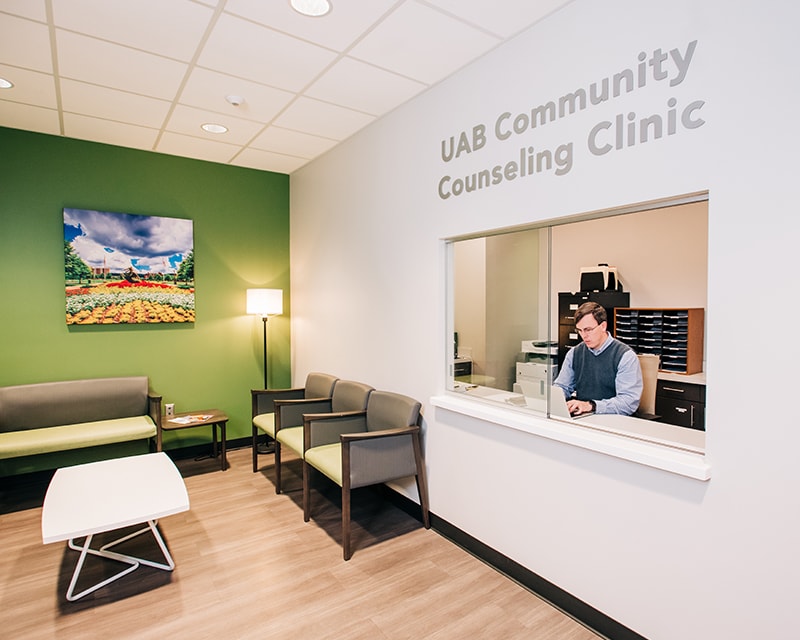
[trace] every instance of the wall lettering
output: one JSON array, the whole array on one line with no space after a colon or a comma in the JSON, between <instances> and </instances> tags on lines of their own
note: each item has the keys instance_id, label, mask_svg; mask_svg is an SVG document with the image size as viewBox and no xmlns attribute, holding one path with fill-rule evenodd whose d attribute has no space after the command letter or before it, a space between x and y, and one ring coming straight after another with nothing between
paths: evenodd
<instances>
[{"instance_id":1,"label":"wall lettering","mask_svg":"<svg viewBox=\"0 0 800 640\"><path fill-rule=\"evenodd\" d=\"M491 124L480 123L443 139L441 143L441 161L451 163L466 155L472 155L486 148L492 138L498 142L529 135L536 130L583 111L661 82L666 82L669 87L677 87L687 78L699 41L693 40L682 49L673 48L668 51L657 48L650 53L640 52L634 65L611 74L590 84L517 113L506 111L497 116ZM696 129L706 124L701 111L706 102L697 98L681 105L676 97L667 99L663 112L641 115L633 111L617 114L614 119L597 122L589 131L585 140L586 148L591 155L597 157ZM573 140L549 149L541 149L523 143L515 156L502 163L458 175L452 170L438 180L437 195L444 200L539 174L567 175L573 167Z\"/></svg>"}]
</instances>

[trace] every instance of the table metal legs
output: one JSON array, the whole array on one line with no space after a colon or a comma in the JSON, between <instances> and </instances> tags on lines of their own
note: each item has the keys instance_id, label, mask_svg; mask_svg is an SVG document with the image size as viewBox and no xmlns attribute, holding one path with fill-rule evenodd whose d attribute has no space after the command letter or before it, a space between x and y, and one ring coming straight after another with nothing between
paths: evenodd
<instances>
[{"instance_id":1,"label":"table metal legs","mask_svg":"<svg viewBox=\"0 0 800 640\"><path fill-rule=\"evenodd\" d=\"M174 569L175 564L156 526L156 520L147 521L147 526L104 545L98 549L91 549L91 543L94 535L87 535L82 546L77 545L73 540L69 540L68 545L70 549L81 552L66 594L67 601L75 601L132 572L142 564L159 569L170 571ZM74 590L80 573L88 554L118 561L130 565L120 572L76 594ZM112 547L147 532L151 531L163 554L166 563L156 562L108 550Z\"/></svg>"}]
</instances>

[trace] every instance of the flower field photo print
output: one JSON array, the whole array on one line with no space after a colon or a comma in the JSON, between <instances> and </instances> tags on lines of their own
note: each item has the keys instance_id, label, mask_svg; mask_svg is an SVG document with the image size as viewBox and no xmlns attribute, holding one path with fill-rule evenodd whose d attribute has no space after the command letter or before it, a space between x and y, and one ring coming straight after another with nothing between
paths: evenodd
<instances>
[{"instance_id":1,"label":"flower field photo print","mask_svg":"<svg viewBox=\"0 0 800 640\"><path fill-rule=\"evenodd\" d=\"M193 220L64 208L66 324L185 323L195 321L193 234Z\"/></svg>"}]
</instances>

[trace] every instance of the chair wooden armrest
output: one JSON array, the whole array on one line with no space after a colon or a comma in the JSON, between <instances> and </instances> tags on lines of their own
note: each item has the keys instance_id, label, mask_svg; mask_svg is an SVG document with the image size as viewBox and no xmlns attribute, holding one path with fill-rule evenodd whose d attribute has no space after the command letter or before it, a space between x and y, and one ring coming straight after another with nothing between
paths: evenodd
<instances>
[{"instance_id":1,"label":"chair wooden armrest","mask_svg":"<svg viewBox=\"0 0 800 640\"><path fill-rule=\"evenodd\" d=\"M306 411L322 412L331 408L332 398L306 398L302 399L275 400L274 403L276 419L275 420L275 434L282 428L299 426L303 425L304 415Z\"/></svg>"},{"instance_id":2,"label":"chair wooden armrest","mask_svg":"<svg viewBox=\"0 0 800 640\"><path fill-rule=\"evenodd\" d=\"M366 431L366 411L345 411L344 412L313 414L304 414L303 418L304 436L304 452L312 447L340 442L340 436L344 433L357 433Z\"/></svg>"},{"instance_id":3,"label":"chair wooden armrest","mask_svg":"<svg viewBox=\"0 0 800 640\"><path fill-rule=\"evenodd\" d=\"M251 389L252 411L252 417L265 413L270 413L274 411L274 404L275 400L284 399L302 399L304 394L304 388L290 388L288 389Z\"/></svg>"},{"instance_id":4,"label":"chair wooden armrest","mask_svg":"<svg viewBox=\"0 0 800 640\"><path fill-rule=\"evenodd\" d=\"M343 433L340 437L342 444L347 444L351 442L376 440L382 438L393 437L403 435L410 435L414 433L418 433L421 428L417 425L408 425L410 426L373 431L354 433Z\"/></svg>"},{"instance_id":5,"label":"chair wooden armrest","mask_svg":"<svg viewBox=\"0 0 800 640\"><path fill-rule=\"evenodd\" d=\"M325 412L327 413L308 413L304 414L304 421L319 421L333 419L337 419L347 417L362 416L366 415L366 411L355 411Z\"/></svg>"}]
</instances>

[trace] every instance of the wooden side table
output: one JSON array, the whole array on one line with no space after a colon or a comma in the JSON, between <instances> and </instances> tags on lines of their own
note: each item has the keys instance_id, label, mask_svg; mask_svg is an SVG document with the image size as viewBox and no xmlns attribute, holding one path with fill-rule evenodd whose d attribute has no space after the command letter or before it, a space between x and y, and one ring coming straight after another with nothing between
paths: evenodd
<instances>
[{"instance_id":1,"label":"wooden side table","mask_svg":"<svg viewBox=\"0 0 800 640\"><path fill-rule=\"evenodd\" d=\"M229 417L223 412L217 409L177 413L172 416L162 416L160 426L157 432L157 451L162 451L162 432L166 431L205 426L212 426L213 445L212 452L214 458L218 457L218 448L217 427L220 431L221 468L224 472L228 468L226 449L226 425Z\"/></svg>"}]
</instances>

